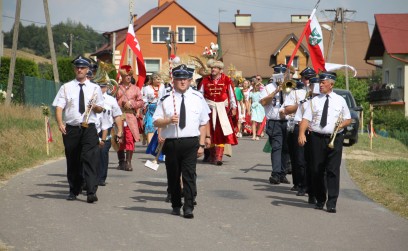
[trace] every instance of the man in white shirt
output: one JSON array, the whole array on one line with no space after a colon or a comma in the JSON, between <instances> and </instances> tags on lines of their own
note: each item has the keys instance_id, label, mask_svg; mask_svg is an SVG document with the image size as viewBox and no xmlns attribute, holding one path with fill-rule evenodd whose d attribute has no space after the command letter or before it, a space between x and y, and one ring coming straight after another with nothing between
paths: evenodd
<instances>
[{"instance_id":1,"label":"man in white shirt","mask_svg":"<svg viewBox=\"0 0 408 251\"><path fill-rule=\"evenodd\" d=\"M83 179L85 180L87 188L87 202L92 203L98 200L96 192L98 186L97 173L99 158L99 149L98 145L99 141L95 124L97 120L96 114L102 112L104 103L101 90L99 86L89 81L86 76L90 66L90 60L79 56L72 61L76 76L74 80L62 85L52 104L56 107L56 118L59 129L62 134L67 162L67 175L69 186L69 195L66 200L75 200L81 191ZM63 121L63 111L65 116L65 121Z\"/></svg>"},{"instance_id":2,"label":"man in white shirt","mask_svg":"<svg viewBox=\"0 0 408 251\"><path fill-rule=\"evenodd\" d=\"M317 209L322 210L326 202L327 213L336 213L336 206L339 193L340 171L344 136L342 133L343 129L351 123L351 118L349 109L344 98L333 92L333 88L337 75L333 72L324 72L319 74L320 84L320 94L312 99L312 104L306 108L300 125L298 142L302 147L306 142L305 132L309 125L312 132L310 137L311 157L312 183L317 201L315 207ZM333 149L328 144L332 142L334 143Z\"/></svg>"}]
</instances>

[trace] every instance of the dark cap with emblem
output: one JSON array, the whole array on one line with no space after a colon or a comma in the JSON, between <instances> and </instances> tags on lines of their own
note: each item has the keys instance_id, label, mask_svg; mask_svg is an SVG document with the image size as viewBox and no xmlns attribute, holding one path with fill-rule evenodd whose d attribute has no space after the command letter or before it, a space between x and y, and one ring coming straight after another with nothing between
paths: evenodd
<instances>
[{"instance_id":1,"label":"dark cap with emblem","mask_svg":"<svg viewBox=\"0 0 408 251\"><path fill-rule=\"evenodd\" d=\"M173 78L178 79L190 79L193 77L194 69L192 68L187 67L185 64L182 64L178 66L174 68L173 67L172 74Z\"/></svg>"},{"instance_id":2,"label":"dark cap with emblem","mask_svg":"<svg viewBox=\"0 0 408 251\"><path fill-rule=\"evenodd\" d=\"M313 77L309 79L309 83L312 84L319 84L320 82L319 78L315 77Z\"/></svg>"},{"instance_id":3,"label":"dark cap with emblem","mask_svg":"<svg viewBox=\"0 0 408 251\"><path fill-rule=\"evenodd\" d=\"M74 60L70 61L77 67L87 67L89 68L91 64L90 60L86 58L81 56L77 56Z\"/></svg>"},{"instance_id":4,"label":"dark cap with emblem","mask_svg":"<svg viewBox=\"0 0 408 251\"><path fill-rule=\"evenodd\" d=\"M274 73L277 74L281 73L285 73L287 69L287 66L283 64L279 64L272 67L274 69Z\"/></svg>"},{"instance_id":5,"label":"dark cap with emblem","mask_svg":"<svg viewBox=\"0 0 408 251\"><path fill-rule=\"evenodd\" d=\"M332 80L336 81L337 76L335 72L321 72L319 75L319 77L320 81L328 79L332 79Z\"/></svg>"},{"instance_id":6,"label":"dark cap with emblem","mask_svg":"<svg viewBox=\"0 0 408 251\"><path fill-rule=\"evenodd\" d=\"M306 67L301 73L300 71L300 75L303 77L308 78L312 78L316 76L316 72L311 68L310 67Z\"/></svg>"}]
</instances>

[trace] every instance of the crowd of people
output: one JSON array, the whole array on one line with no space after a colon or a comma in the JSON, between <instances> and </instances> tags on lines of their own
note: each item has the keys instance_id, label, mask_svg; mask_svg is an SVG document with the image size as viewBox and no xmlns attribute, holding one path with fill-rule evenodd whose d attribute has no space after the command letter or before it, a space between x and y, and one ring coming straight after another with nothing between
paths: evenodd
<instances>
[{"instance_id":1,"label":"crowd of people","mask_svg":"<svg viewBox=\"0 0 408 251\"><path fill-rule=\"evenodd\" d=\"M154 145L153 154L164 155L168 184L166 201L171 202L172 214L180 216L182 208L184 218L192 218L197 195L196 170L197 158L204 156L203 161L218 166L223 165L223 155L231 155L231 146L238 144L238 139L246 135L257 141L266 134L271 150L271 174L268 181L274 185L290 183L286 176L291 172L293 183L292 189L299 196L308 195L308 203L315 204L315 209L323 209L325 204L327 212L335 213L339 192L340 166L342 153L343 131L351 122L350 113L344 99L332 91L337 75L332 72L316 72L308 67L300 72L301 79L293 79L294 69L283 64L276 65L272 76L265 85L258 74L249 80L230 78L224 72L224 63L219 60L210 60L207 65L210 70L194 83L192 79L195 69L183 64L171 69L172 83L164 83L160 74L156 73L146 77L145 85L141 88L136 85L132 67L126 64L119 69L121 80L119 84L107 77L103 61L97 65L89 59L79 56L73 60L75 79L61 86L53 103L56 108L56 118L64 143L67 166L67 177L69 184L69 194L66 200L75 200L82 190L86 190L88 204L99 200L96 194L98 186L106 186L110 146L117 150L118 170L133 171L132 160L136 142L141 141L148 147Z\"/></svg>"}]
</instances>

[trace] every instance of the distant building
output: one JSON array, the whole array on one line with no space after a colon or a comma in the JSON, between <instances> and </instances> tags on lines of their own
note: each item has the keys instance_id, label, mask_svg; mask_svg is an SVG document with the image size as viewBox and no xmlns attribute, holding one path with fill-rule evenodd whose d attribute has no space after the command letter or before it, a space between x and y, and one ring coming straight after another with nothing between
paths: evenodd
<instances>
[{"instance_id":1,"label":"distant building","mask_svg":"<svg viewBox=\"0 0 408 251\"><path fill-rule=\"evenodd\" d=\"M278 63L287 63L295 47L304 28L309 16L305 15L291 15L291 22L251 22L251 14L241 14L238 10L235 18L235 22L223 22L219 24L219 39L218 43L222 50L223 59L226 66L233 64L237 69L242 70L244 77L248 77L258 74L265 78L269 78L273 72L271 66ZM366 64L364 58L364 53L370 41L369 30L367 22L347 22L346 35L347 63L355 67L358 73L357 78L368 78L376 67ZM342 33L342 23L336 23L336 29L331 29L335 33L335 37L331 54L331 63L344 64ZM307 46L307 39L303 39L302 43L293 61L293 66L299 71L303 70L306 66L311 66L311 61ZM322 28L323 32L325 55L328 55L330 40L330 31L326 30ZM326 24L326 28L333 24L321 22L321 25Z\"/></svg>"},{"instance_id":2,"label":"distant building","mask_svg":"<svg viewBox=\"0 0 408 251\"><path fill-rule=\"evenodd\" d=\"M382 65L378 66L382 68L382 83L372 87L369 98L370 103L377 106L385 105L393 107L397 109L403 109L406 117L408 117L408 88L406 88L408 81L408 14L375 14L375 26L373 32L365 57L366 60L382 60Z\"/></svg>"},{"instance_id":3,"label":"distant building","mask_svg":"<svg viewBox=\"0 0 408 251\"><path fill-rule=\"evenodd\" d=\"M178 56L187 55L201 55L205 47L210 45L211 42L217 42L217 35L203 23L185 9L174 0L158 0L158 6L148 11L139 18L134 17L134 28L136 36L140 44L146 67L147 73L159 72L163 65L168 62L168 42L174 42L176 46ZM105 62L112 62L113 59L117 68L122 56L126 56L125 63L132 65L135 69L136 61L133 54L129 50L125 55L121 55L127 33L128 27L102 34L110 41L92 54Z\"/></svg>"}]
</instances>

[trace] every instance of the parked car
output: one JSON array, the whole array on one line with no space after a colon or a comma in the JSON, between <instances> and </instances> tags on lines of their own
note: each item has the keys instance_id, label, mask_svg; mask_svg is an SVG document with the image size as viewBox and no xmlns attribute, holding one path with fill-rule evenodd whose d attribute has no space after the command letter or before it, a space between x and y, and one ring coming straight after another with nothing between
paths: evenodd
<instances>
[{"instance_id":1,"label":"parked car","mask_svg":"<svg viewBox=\"0 0 408 251\"><path fill-rule=\"evenodd\" d=\"M360 121L359 120L360 116L359 112L363 111L363 108L361 106L357 106L354 98L351 92L346 90L340 89L333 89L333 91L337 94L341 96L345 99L349 109L352 121L350 125L345 129L344 135L346 136L343 138L349 142L343 142L344 147L345 146L351 146L358 142L358 133Z\"/></svg>"}]
</instances>

